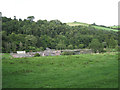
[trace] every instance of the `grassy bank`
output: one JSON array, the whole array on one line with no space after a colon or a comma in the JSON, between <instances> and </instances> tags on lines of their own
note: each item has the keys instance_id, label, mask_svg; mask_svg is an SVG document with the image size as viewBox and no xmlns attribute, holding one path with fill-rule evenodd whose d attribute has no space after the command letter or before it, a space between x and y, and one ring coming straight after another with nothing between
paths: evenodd
<instances>
[{"instance_id":1,"label":"grassy bank","mask_svg":"<svg viewBox=\"0 0 120 90\"><path fill-rule=\"evenodd\" d=\"M118 87L118 65L117 54L113 53L108 53L104 54L88 54L69 56L52 56L42 57L22 58L13 58L8 55L10 54L5 54L4 53L2 63L3 61L3 88L114 88Z\"/></svg>"},{"instance_id":2,"label":"grassy bank","mask_svg":"<svg viewBox=\"0 0 120 90\"><path fill-rule=\"evenodd\" d=\"M84 26L88 27L90 25L96 29L103 30L107 30L110 31L108 30L113 31L117 31L115 32L119 31L115 29L110 29L113 27L110 28L99 26L89 24L85 23L77 22L71 22L67 23L67 25L72 26ZM117 26L116 27L114 26L113 28L116 28Z\"/></svg>"}]
</instances>

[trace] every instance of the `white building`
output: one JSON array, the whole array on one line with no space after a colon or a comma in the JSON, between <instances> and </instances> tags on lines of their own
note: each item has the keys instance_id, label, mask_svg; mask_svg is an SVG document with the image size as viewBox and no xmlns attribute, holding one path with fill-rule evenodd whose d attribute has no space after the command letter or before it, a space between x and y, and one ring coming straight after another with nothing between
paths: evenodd
<instances>
[{"instance_id":1,"label":"white building","mask_svg":"<svg viewBox=\"0 0 120 90\"><path fill-rule=\"evenodd\" d=\"M26 52L24 51L17 51L17 54L26 54Z\"/></svg>"}]
</instances>

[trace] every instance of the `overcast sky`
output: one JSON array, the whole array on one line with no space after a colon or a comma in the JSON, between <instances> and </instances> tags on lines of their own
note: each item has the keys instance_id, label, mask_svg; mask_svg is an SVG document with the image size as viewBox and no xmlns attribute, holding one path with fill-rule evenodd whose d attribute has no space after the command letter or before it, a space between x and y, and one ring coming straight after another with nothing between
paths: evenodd
<instances>
[{"instance_id":1,"label":"overcast sky","mask_svg":"<svg viewBox=\"0 0 120 90\"><path fill-rule=\"evenodd\" d=\"M95 22L96 24L101 25L111 26L112 25L117 25L118 23L118 1L120 0L1 0L0 3L0 12L2 12L2 15L5 16L13 18L15 16L18 18L24 19L28 17L29 16L34 16L36 21L37 20L39 19L43 20L45 19L49 21L50 20L58 19L59 20L62 22L74 22L74 21L87 23L91 24Z\"/></svg>"}]
</instances>

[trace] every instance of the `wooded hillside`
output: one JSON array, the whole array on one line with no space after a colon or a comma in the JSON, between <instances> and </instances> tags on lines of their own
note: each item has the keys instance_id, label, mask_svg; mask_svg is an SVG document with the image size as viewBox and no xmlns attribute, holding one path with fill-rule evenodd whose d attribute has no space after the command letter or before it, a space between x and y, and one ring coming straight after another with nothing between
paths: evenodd
<instances>
[{"instance_id":1,"label":"wooded hillside","mask_svg":"<svg viewBox=\"0 0 120 90\"><path fill-rule=\"evenodd\" d=\"M92 41L96 41L99 46L111 48L115 48L117 46L118 36L118 32L107 30L102 30L95 28L90 25L86 26L70 26L65 23L60 22L62 21L57 20L53 20L49 21L45 20L39 20L35 22L34 19L36 17L32 16L30 16L23 20L21 19L17 20L15 16L14 19L13 19L5 17L2 17L2 52L16 52L17 50L34 51L38 51L43 50L48 47L48 48L55 49L77 49L88 48L92 48L91 45L93 46L94 45L92 42Z\"/></svg>"}]
</instances>

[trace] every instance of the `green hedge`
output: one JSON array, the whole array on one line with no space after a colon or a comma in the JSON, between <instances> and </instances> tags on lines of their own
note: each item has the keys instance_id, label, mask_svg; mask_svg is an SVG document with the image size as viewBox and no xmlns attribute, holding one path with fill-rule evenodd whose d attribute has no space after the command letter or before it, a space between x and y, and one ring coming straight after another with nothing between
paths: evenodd
<instances>
[{"instance_id":1,"label":"green hedge","mask_svg":"<svg viewBox=\"0 0 120 90\"><path fill-rule=\"evenodd\" d=\"M75 52L71 51L70 52L68 51L64 51L66 52L62 52L61 55L75 55Z\"/></svg>"},{"instance_id":2,"label":"green hedge","mask_svg":"<svg viewBox=\"0 0 120 90\"><path fill-rule=\"evenodd\" d=\"M37 53L33 56L35 57L39 57L40 55L41 54Z\"/></svg>"}]
</instances>

